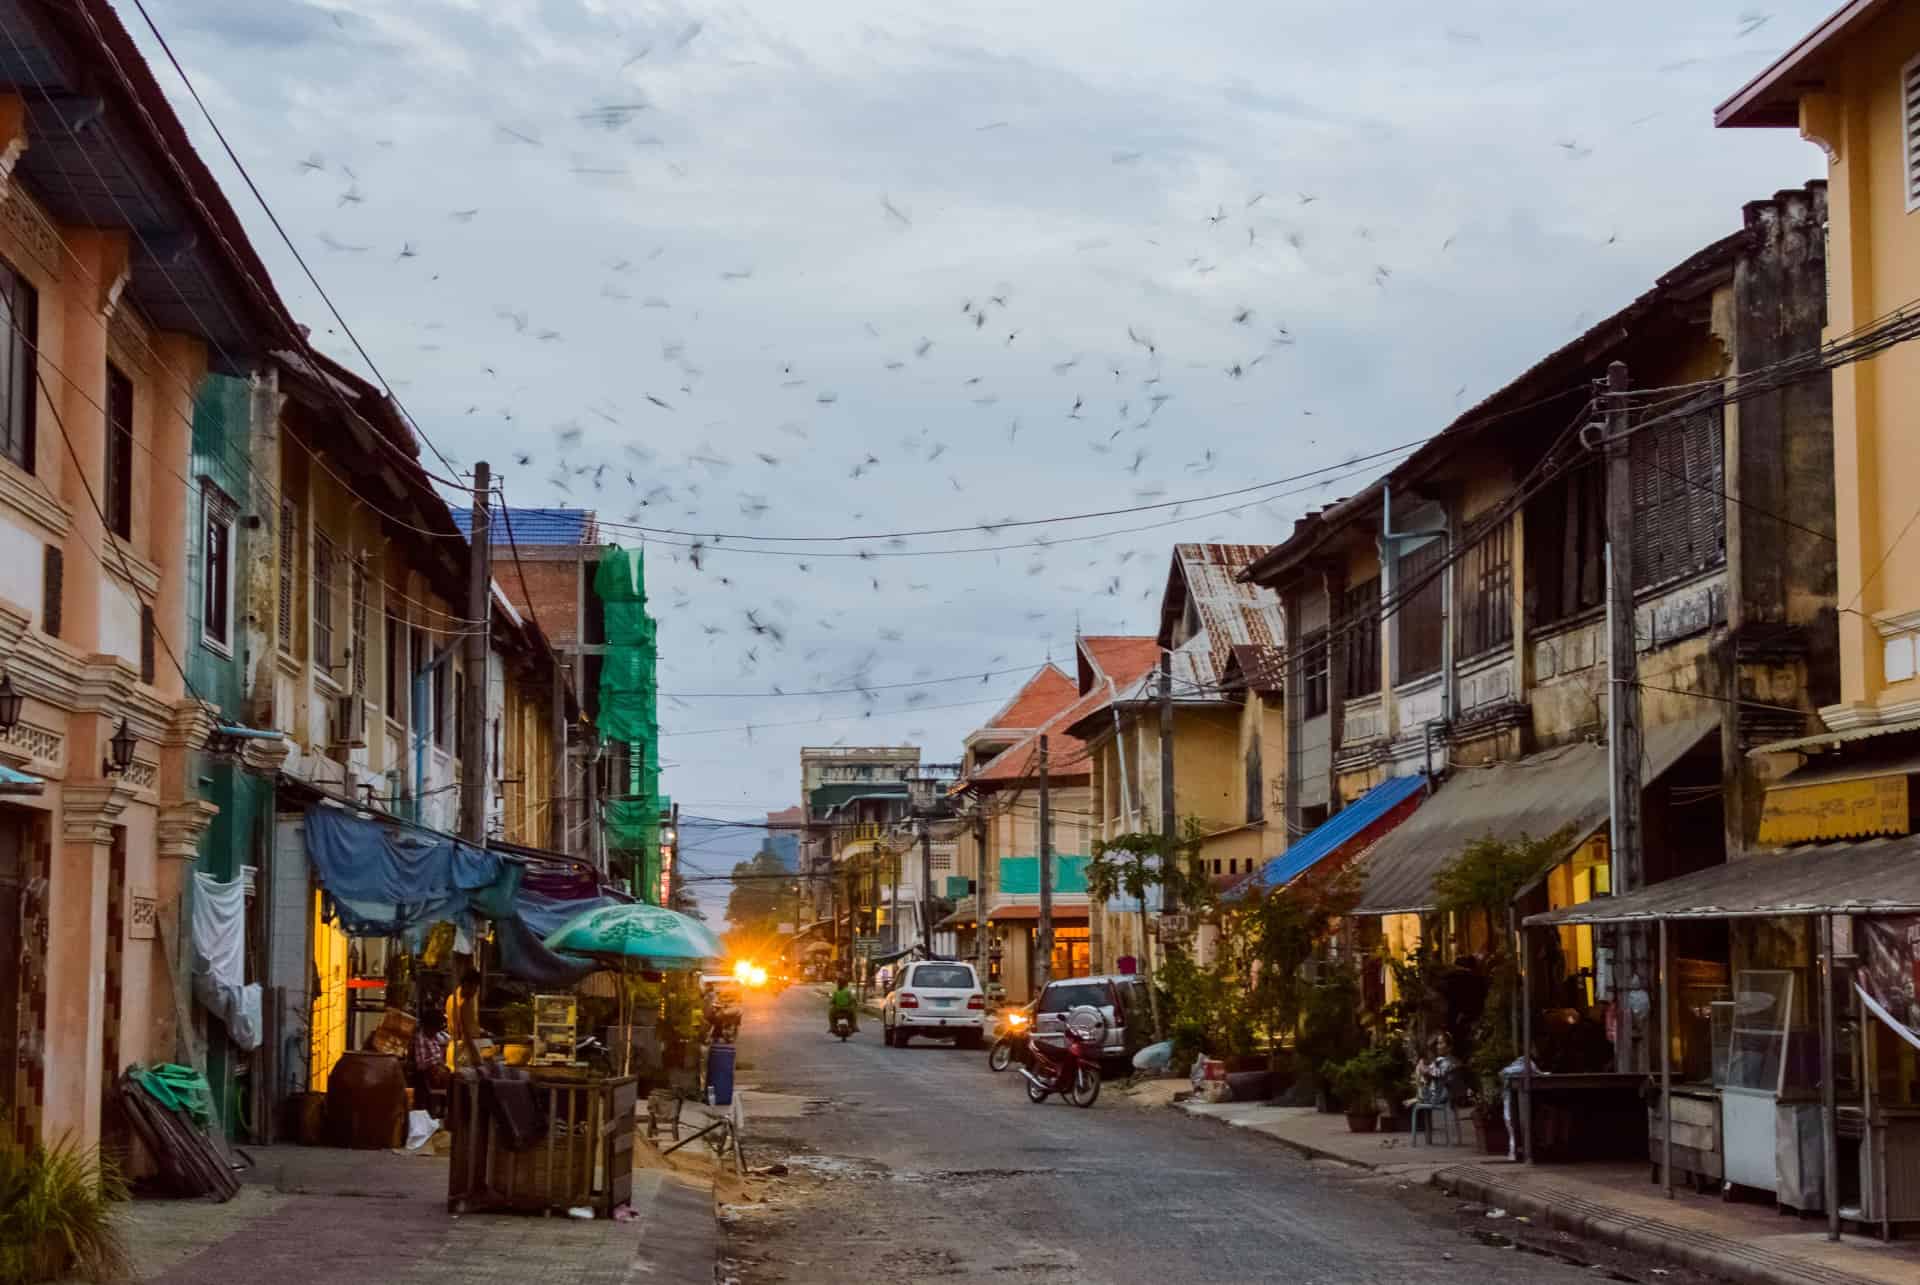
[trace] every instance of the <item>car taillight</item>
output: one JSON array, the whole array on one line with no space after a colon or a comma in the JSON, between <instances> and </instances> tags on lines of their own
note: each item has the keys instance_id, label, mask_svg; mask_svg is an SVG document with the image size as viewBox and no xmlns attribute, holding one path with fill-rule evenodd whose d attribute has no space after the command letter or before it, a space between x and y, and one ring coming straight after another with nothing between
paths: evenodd
<instances>
[{"instance_id":1,"label":"car taillight","mask_svg":"<svg viewBox=\"0 0 1920 1285\"><path fill-rule=\"evenodd\" d=\"M984 995L976 994L970 997L967 1003L968 1010L984 1010Z\"/></svg>"},{"instance_id":2,"label":"car taillight","mask_svg":"<svg viewBox=\"0 0 1920 1285\"><path fill-rule=\"evenodd\" d=\"M916 1008L920 1005L917 996L911 993L903 993L899 996L898 1003L898 1007L903 1008Z\"/></svg>"}]
</instances>

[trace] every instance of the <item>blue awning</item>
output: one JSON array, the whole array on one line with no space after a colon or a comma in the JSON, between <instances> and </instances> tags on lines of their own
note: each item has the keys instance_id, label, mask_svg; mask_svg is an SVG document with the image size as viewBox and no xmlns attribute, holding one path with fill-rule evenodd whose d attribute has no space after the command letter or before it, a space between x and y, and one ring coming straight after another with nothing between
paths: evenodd
<instances>
[{"instance_id":1,"label":"blue awning","mask_svg":"<svg viewBox=\"0 0 1920 1285\"><path fill-rule=\"evenodd\" d=\"M1392 811L1426 787L1426 777L1417 775L1390 778L1361 796L1270 860L1259 872L1229 890L1228 897L1239 896L1258 889L1264 891L1284 887L1324 859L1341 850L1385 819Z\"/></svg>"},{"instance_id":2,"label":"blue awning","mask_svg":"<svg viewBox=\"0 0 1920 1285\"><path fill-rule=\"evenodd\" d=\"M28 796L41 794L44 788L43 779L0 765L0 796Z\"/></svg>"}]
</instances>

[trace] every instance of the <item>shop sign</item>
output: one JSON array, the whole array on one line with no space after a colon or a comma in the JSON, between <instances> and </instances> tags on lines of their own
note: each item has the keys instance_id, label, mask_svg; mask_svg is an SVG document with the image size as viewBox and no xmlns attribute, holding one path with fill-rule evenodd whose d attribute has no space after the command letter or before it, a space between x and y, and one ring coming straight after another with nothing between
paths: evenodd
<instances>
[{"instance_id":1,"label":"shop sign","mask_svg":"<svg viewBox=\"0 0 1920 1285\"><path fill-rule=\"evenodd\" d=\"M154 889L133 887L128 889L127 937L133 940L150 940L156 937L158 902Z\"/></svg>"},{"instance_id":2,"label":"shop sign","mask_svg":"<svg viewBox=\"0 0 1920 1285\"><path fill-rule=\"evenodd\" d=\"M1765 798L1758 836L1760 846L1771 847L1811 841L1881 834L1906 834L1909 827L1908 778L1903 774L1795 787L1787 785L1770 789Z\"/></svg>"}]
</instances>

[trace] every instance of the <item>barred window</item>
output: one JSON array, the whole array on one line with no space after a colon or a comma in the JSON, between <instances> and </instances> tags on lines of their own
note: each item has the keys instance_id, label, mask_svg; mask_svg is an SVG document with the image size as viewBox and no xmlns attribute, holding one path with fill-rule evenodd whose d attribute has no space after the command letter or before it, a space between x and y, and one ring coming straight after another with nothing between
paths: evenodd
<instances>
[{"instance_id":1,"label":"barred window","mask_svg":"<svg viewBox=\"0 0 1920 1285\"><path fill-rule=\"evenodd\" d=\"M333 598L335 587L335 545L325 533L315 531L312 544L313 578L313 660L316 667L330 671L334 665L335 649Z\"/></svg>"},{"instance_id":2,"label":"barred window","mask_svg":"<svg viewBox=\"0 0 1920 1285\"><path fill-rule=\"evenodd\" d=\"M1634 533L1632 574L1637 591L1687 577L1724 562L1726 545L1722 411L1717 408L1686 420L1635 434L1630 441Z\"/></svg>"},{"instance_id":3,"label":"barred window","mask_svg":"<svg viewBox=\"0 0 1920 1285\"><path fill-rule=\"evenodd\" d=\"M1312 718L1329 712L1328 631L1323 628L1311 632L1302 637L1300 645L1301 665L1301 695L1303 706L1302 718Z\"/></svg>"},{"instance_id":4,"label":"barred window","mask_svg":"<svg viewBox=\"0 0 1920 1285\"><path fill-rule=\"evenodd\" d=\"M1511 522L1501 519L1469 546L1462 562L1462 624L1461 639L1463 655L1472 656L1506 645L1512 640L1512 603Z\"/></svg>"},{"instance_id":5,"label":"barred window","mask_svg":"<svg viewBox=\"0 0 1920 1285\"><path fill-rule=\"evenodd\" d=\"M1342 639L1344 666L1343 698L1349 700L1367 697L1379 691L1381 675L1380 662L1380 581L1377 576L1348 588L1341 601Z\"/></svg>"},{"instance_id":6,"label":"barred window","mask_svg":"<svg viewBox=\"0 0 1920 1285\"><path fill-rule=\"evenodd\" d=\"M1395 614L1398 624L1395 682L1406 683L1440 670L1444 623L1444 574L1441 570L1445 554L1445 542L1435 539L1415 551L1399 557L1395 594L1401 604Z\"/></svg>"}]
</instances>

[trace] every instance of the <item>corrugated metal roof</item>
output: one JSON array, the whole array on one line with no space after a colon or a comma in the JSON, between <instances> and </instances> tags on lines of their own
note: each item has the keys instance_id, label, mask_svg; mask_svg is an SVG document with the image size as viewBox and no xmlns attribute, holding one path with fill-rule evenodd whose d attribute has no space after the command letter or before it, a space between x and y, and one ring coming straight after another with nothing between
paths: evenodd
<instances>
[{"instance_id":1,"label":"corrugated metal roof","mask_svg":"<svg viewBox=\"0 0 1920 1285\"><path fill-rule=\"evenodd\" d=\"M1920 732L1920 719L1910 719L1897 722L1877 724L1835 732L1831 731L1760 745L1748 751L1749 756L1780 752L1806 752L1891 735Z\"/></svg>"},{"instance_id":2,"label":"corrugated metal roof","mask_svg":"<svg viewBox=\"0 0 1920 1285\"><path fill-rule=\"evenodd\" d=\"M1746 918L1819 914L1920 914L1920 834L1833 844L1804 845L1739 859L1617 897L1606 897L1528 917L1528 926L1684 919Z\"/></svg>"},{"instance_id":3,"label":"corrugated metal roof","mask_svg":"<svg viewBox=\"0 0 1920 1285\"><path fill-rule=\"evenodd\" d=\"M1861 757L1839 756L1812 759L1784 777L1770 784L1769 789L1781 789L1864 780L1880 777L1920 773L1920 750L1909 749L1892 754L1875 754Z\"/></svg>"},{"instance_id":4,"label":"corrugated metal roof","mask_svg":"<svg viewBox=\"0 0 1920 1285\"><path fill-rule=\"evenodd\" d=\"M1183 580L1185 598L1195 610L1211 651L1211 665L1215 676L1224 671L1234 644L1279 645L1285 638L1281 601L1271 590L1238 580L1239 574L1265 554L1270 546L1258 545L1183 543L1175 545L1167 595L1163 601L1163 616L1176 609L1175 594ZM1170 621L1163 620L1161 643L1171 642Z\"/></svg>"},{"instance_id":5,"label":"corrugated metal roof","mask_svg":"<svg viewBox=\"0 0 1920 1285\"><path fill-rule=\"evenodd\" d=\"M493 538L497 544L506 544L510 525L513 544L521 547L561 545L572 546L599 543L596 511L564 508L523 508L514 506L507 509L504 521L499 510L494 513ZM451 517L463 536L471 536L471 509L450 506Z\"/></svg>"},{"instance_id":6,"label":"corrugated metal roof","mask_svg":"<svg viewBox=\"0 0 1920 1285\"><path fill-rule=\"evenodd\" d=\"M1604 745L1583 742L1488 767L1457 769L1421 808L1418 814L1380 841L1366 859L1366 883L1354 913L1373 915L1431 910L1434 878L1469 844L1488 835L1508 842L1525 836L1540 840L1569 827L1575 840L1585 839L1608 819L1608 751ZM1651 783L1704 738L1720 728L1717 716L1649 727L1644 734L1644 781Z\"/></svg>"},{"instance_id":7,"label":"corrugated metal roof","mask_svg":"<svg viewBox=\"0 0 1920 1285\"><path fill-rule=\"evenodd\" d=\"M1237 897L1257 882L1265 889L1281 888L1354 841L1368 837L1367 832L1426 787L1426 778L1420 775L1392 778L1374 787L1286 849L1283 853L1269 861L1254 877L1236 886L1228 895Z\"/></svg>"}]
</instances>

